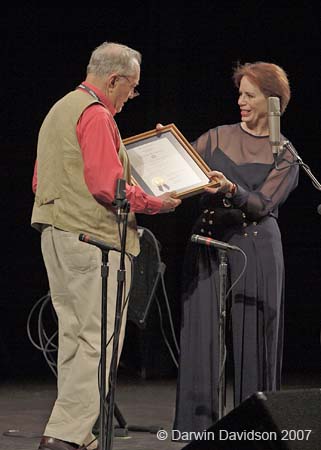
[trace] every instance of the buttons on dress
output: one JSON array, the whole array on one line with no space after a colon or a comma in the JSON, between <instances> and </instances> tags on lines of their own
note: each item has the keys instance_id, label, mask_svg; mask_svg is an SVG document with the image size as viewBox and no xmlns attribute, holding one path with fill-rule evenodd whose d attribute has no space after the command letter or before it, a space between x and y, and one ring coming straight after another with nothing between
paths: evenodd
<instances>
[{"instance_id":1,"label":"buttons on dress","mask_svg":"<svg viewBox=\"0 0 321 450\"><path fill-rule=\"evenodd\" d=\"M213 230L213 228L215 225L214 217L215 211L208 208L203 210L202 215L200 219L200 225L201 227L199 232L204 235L206 235L211 236L215 234Z\"/></svg>"}]
</instances>

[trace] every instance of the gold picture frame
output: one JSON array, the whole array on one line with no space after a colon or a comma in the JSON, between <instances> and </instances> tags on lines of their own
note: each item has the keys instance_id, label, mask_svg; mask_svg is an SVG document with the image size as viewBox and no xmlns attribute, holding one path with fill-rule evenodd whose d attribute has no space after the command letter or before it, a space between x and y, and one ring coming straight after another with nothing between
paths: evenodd
<instances>
[{"instance_id":1,"label":"gold picture frame","mask_svg":"<svg viewBox=\"0 0 321 450\"><path fill-rule=\"evenodd\" d=\"M218 185L212 182L206 173L211 170L208 166L174 124L168 124L159 131L155 129L124 139L124 142L131 165L132 177L132 183L139 186L146 192L157 197L166 192L171 192L175 191L175 196L181 199L195 195L203 191L206 186L214 187Z\"/></svg>"}]
</instances>

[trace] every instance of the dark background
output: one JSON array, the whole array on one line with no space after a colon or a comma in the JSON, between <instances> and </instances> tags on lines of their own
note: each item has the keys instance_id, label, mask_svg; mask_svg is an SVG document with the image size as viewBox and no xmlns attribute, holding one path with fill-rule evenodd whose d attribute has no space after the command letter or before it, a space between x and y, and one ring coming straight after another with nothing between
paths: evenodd
<instances>
[{"instance_id":1,"label":"dark background","mask_svg":"<svg viewBox=\"0 0 321 450\"><path fill-rule=\"evenodd\" d=\"M282 133L290 138L305 163L309 164L315 176L321 181L320 149L320 11L315 2L294 6L292 1L276 7L261 1L253 3L207 1L188 6L184 3L142 2L118 2L117 7L107 2L102 8L78 7L71 9L23 7L1 9L2 84L1 135L2 144L1 177L3 184L1 199L2 223L0 314L0 357L1 377L50 377L50 371L41 353L32 346L26 334L27 318L34 303L48 291L48 284L41 256L39 235L29 226L33 200L31 183L38 131L44 117L51 105L85 78L85 70L92 50L104 41L121 42L141 51L143 59L140 87L141 96L126 105L123 111L116 118L123 138L154 128L156 122L174 123L190 141L208 129L220 124L239 122L236 90L231 82L232 69L237 62L269 61L281 65L288 73L292 89L292 99L281 122ZM298 369L308 372L319 367L320 355L320 236L321 218L316 209L321 202L320 193L312 185L307 175L301 169L299 185L281 210L279 223L283 236L287 288L286 295L284 366L286 370ZM162 260L166 265L165 280L176 332L179 328L180 269L184 250L195 215L198 198L186 199L174 214L151 217L138 215L139 224L149 228L161 243ZM129 370L144 369L144 376L175 375L175 368L163 343L155 303L146 330L141 332L130 323L123 356L123 366ZM165 328L169 334L168 321L164 310ZM164 305L160 291L160 303Z\"/></svg>"}]
</instances>

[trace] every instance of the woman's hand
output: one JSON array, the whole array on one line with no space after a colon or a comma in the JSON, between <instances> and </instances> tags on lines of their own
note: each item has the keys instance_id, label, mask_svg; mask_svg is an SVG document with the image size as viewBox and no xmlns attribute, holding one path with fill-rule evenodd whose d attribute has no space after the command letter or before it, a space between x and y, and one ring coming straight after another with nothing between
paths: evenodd
<instances>
[{"instance_id":1,"label":"woman's hand","mask_svg":"<svg viewBox=\"0 0 321 450\"><path fill-rule=\"evenodd\" d=\"M211 193L211 194L215 194L218 192L226 193L232 191L234 186L236 186L231 181L227 179L223 173L218 171L211 171L207 173L207 175L211 180L213 182L219 184L219 186L215 187L205 187L205 191Z\"/></svg>"}]
</instances>

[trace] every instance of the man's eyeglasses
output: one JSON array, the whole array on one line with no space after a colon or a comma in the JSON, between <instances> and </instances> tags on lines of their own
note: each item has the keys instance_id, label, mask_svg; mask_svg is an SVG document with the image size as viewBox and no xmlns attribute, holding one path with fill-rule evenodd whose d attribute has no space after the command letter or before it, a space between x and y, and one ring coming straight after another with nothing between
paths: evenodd
<instances>
[{"instance_id":1,"label":"man's eyeglasses","mask_svg":"<svg viewBox=\"0 0 321 450\"><path fill-rule=\"evenodd\" d=\"M131 87L131 91L130 98L132 99L140 95L140 94L136 88L135 86L131 86L129 87ZM131 85L132 83L131 81L127 76L123 75L118 75L119 78L125 78L128 82Z\"/></svg>"}]
</instances>

